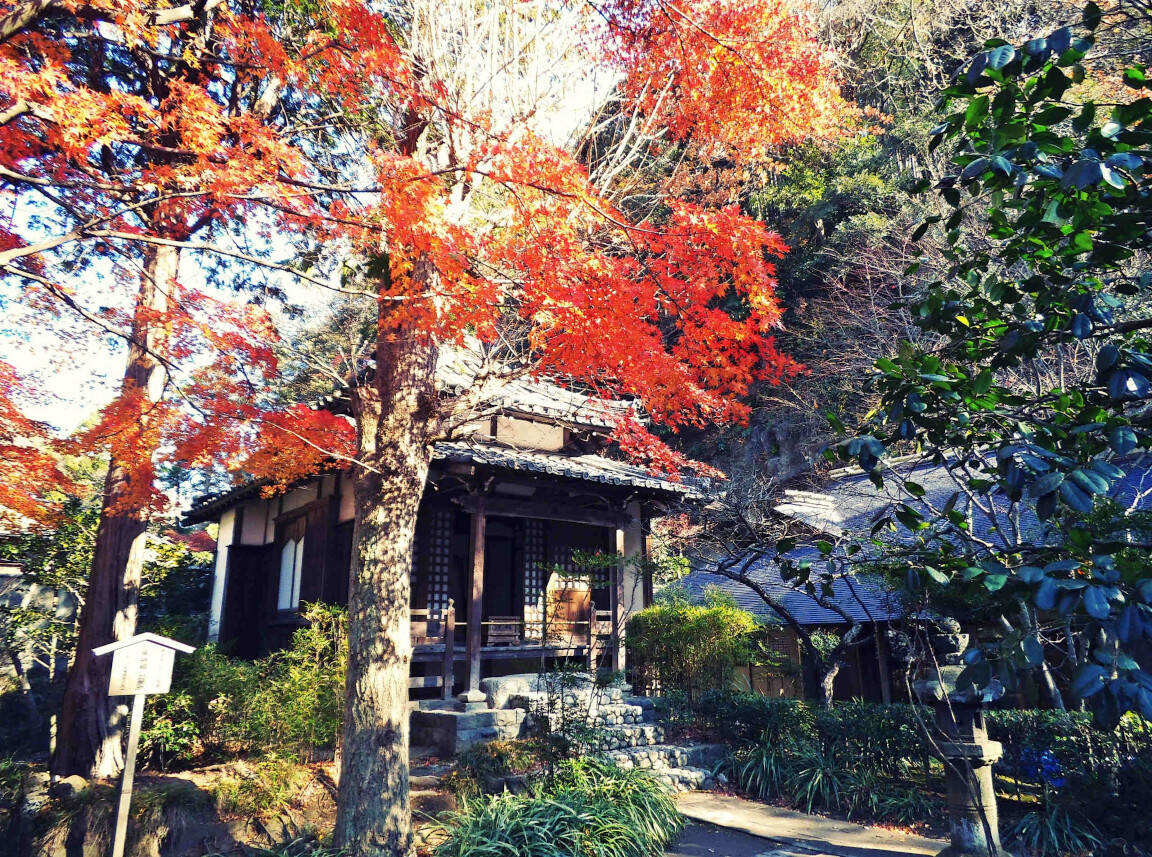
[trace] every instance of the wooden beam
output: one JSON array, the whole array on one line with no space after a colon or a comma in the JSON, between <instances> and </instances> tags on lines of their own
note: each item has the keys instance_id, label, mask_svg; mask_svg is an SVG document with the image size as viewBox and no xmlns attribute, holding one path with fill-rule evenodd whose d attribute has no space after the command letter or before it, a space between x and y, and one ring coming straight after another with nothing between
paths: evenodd
<instances>
[{"instance_id":1,"label":"wooden beam","mask_svg":"<svg viewBox=\"0 0 1152 857\"><path fill-rule=\"evenodd\" d=\"M485 540L486 528L486 510L484 500L477 497L477 502L471 510L470 544L471 548L471 591L467 614L467 649L469 666L468 679L468 690L479 690L481 662Z\"/></svg>"},{"instance_id":2,"label":"wooden beam","mask_svg":"<svg viewBox=\"0 0 1152 857\"><path fill-rule=\"evenodd\" d=\"M615 513L608 510L587 510L574 506L558 503L527 500L517 500L488 496L482 498L475 495L469 495L465 497L454 498L454 502L473 514L481 506L487 515L521 518L530 518L578 523L617 529L627 526L631 521L631 517L625 513Z\"/></svg>"}]
</instances>

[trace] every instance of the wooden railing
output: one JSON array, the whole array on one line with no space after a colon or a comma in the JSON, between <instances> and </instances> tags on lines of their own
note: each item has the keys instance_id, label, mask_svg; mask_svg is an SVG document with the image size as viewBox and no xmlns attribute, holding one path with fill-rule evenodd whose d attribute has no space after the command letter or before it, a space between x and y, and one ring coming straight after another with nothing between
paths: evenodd
<instances>
[{"instance_id":1,"label":"wooden railing","mask_svg":"<svg viewBox=\"0 0 1152 857\"><path fill-rule=\"evenodd\" d=\"M520 616L490 616L481 622L481 646L513 648L523 646L584 647L591 663L595 663L614 631L611 610L593 610L587 619L558 619L527 621ZM455 681L456 637L458 629L466 629L467 623L457 623L454 604L451 600L443 611L424 609L411 609L411 633L413 646L442 647L439 675L409 677L409 689L441 688L442 699L451 699Z\"/></svg>"},{"instance_id":2,"label":"wooden railing","mask_svg":"<svg viewBox=\"0 0 1152 857\"><path fill-rule=\"evenodd\" d=\"M446 700L451 698L454 685L454 671L456 623L454 602L450 599L441 616L436 616L434 611L426 609L414 609L410 611L411 619L411 633L413 646L424 645L443 645L443 653L440 675L409 677L409 689L429 688L440 687L442 692L442 698Z\"/></svg>"}]
</instances>

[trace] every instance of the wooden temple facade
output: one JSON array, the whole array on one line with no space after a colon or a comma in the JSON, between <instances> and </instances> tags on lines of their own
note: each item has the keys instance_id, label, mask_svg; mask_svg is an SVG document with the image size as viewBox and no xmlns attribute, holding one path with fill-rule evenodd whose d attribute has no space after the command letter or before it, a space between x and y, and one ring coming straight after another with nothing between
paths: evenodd
<instances>
[{"instance_id":1,"label":"wooden temple facade","mask_svg":"<svg viewBox=\"0 0 1152 857\"><path fill-rule=\"evenodd\" d=\"M686 486L600 454L607 425L533 392L534 396L485 422L482 431L435 446L432 467L419 514L411 584L413 660L411 687L436 689L444 695L478 687L480 677L535 670L541 662L571 659L621 669L624 661L623 633L628 616L652 602L652 585L643 554L649 517L690 492ZM347 603L352 549L353 499L350 475L336 472L317 476L275 497L264 498L257 483L199 499L185 518L189 523L217 521L219 525L208 638L236 656L255 657L285 645L301 623L299 606L310 602Z\"/></svg>"}]
</instances>

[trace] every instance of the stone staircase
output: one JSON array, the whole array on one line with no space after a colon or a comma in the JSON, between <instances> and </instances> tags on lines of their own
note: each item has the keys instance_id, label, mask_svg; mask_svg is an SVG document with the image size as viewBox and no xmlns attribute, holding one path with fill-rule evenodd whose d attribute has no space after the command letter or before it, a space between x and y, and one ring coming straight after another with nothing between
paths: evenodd
<instances>
[{"instance_id":1,"label":"stone staircase","mask_svg":"<svg viewBox=\"0 0 1152 857\"><path fill-rule=\"evenodd\" d=\"M582 752L604 756L623 768L647 770L675 790L681 791L709 787L713 782L713 770L726 750L721 744L668 743L664 726L659 722L651 698L631 696L626 685L599 687L589 682L584 685L551 692L535 689L508 695L508 704L525 709L531 718L547 717L550 730L576 725L575 733L588 732L577 741Z\"/></svg>"},{"instance_id":2,"label":"stone staircase","mask_svg":"<svg viewBox=\"0 0 1152 857\"><path fill-rule=\"evenodd\" d=\"M704 788L713 783L713 770L725 751L723 745L670 742L649 698L632 696L627 685L597 686L588 676L565 674L558 685L548 676L522 674L481 680L481 690L462 693L456 700L423 702L413 708L411 719L413 743L435 748L443 757L453 756L475 743L519 738L539 731L546 724L549 731L573 735L581 753L605 756L623 768L647 770L677 791Z\"/></svg>"}]
</instances>

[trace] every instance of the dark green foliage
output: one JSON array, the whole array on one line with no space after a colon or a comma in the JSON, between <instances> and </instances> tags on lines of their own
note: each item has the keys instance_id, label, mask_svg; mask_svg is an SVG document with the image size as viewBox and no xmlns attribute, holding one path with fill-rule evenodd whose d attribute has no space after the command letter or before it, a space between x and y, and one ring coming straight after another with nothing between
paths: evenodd
<instances>
[{"instance_id":1,"label":"dark green foliage","mask_svg":"<svg viewBox=\"0 0 1152 857\"><path fill-rule=\"evenodd\" d=\"M796 750L794 745L779 745L766 741L761 743L743 745L734 750L722 764L722 770L742 791L757 798L770 799L784 794L792 773Z\"/></svg>"},{"instance_id":2,"label":"dark green foliage","mask_svg":"<svg viewBox=\"0 0 1152 857\"><path fill-rule=\"evenodd\" d=\"M347 659L346 615L342 609L313 603L302 613L308 624L296 632L290 647L259 660L247 661L226 657L210 644L177 662L171 694L150 697L140 749L148 763L159 767L188 764L194 760L276 752L307 759L319 751L333 749L342 728L344 681Z\"/></svg>"},{"instance_id":3,"label":"dark green foliage","mask_svg":"<svg viewBox=\"0 0 1152 857\"><path fill-rule=\"evenodd\" d=\"M832 708L818 709L816 713L817 730L823 744L846 748L854 765L892 777L900 775L909 764L920 764L924 753L924 743L921 729L912 707L907 705L879 705L857 700L836 703Z\"/></svg>"},{"instance_id":4,"label":"dark green foliage","mask_svg":"<svg viewBox=\"0 0 1152 857\"><path fill-rule=\"evenodd\" d=\"M720 769L743 791L763 799L783 798L804 811L823 810L842 812L849 816L891 820L910 818L915 810L937 806L933 797L917 790L922 799L914 802L905 783L927 756L911 707L900 705L883 706L857 701L838 703L830 708L820 708L802 700L746 694L709 693L696 710L705 723L738 741Z\"/></svg>"},{"instance_id":5,"label":"dark green foliage","mask_svg":"<svg viewBox=\"0 0 1152 857\"><path fill-rule=\"evenodd\" d=\"M1031 857L1061 857L1065 855L1086 853L1102 844L1094 826L1063 807L1056 805L1045 805L1043 809L1026 813L1007 831L1005 842L1017 853Z\"/></svg>"},{"instance_id":6,"label":"dark green foliage","mask_svg":"<svg viewBox=\"0 0 1152 857\"><path fill-rule=\"evenodd\" d=\"M771 697L753 693L734 693L723 691L713 691L703 695L694 709L705 723L733 738L749 741L758 741L777 746L813 739L816 734L815 707L800 699Z\"/></svg>"},{"instance_id":7,"label":"dark green foliage","mask_svg":"<svg viewBox=\"0 0 1152 857\"><path fill-rule=\"evenodd\" d=\"M23 777L25 772L25 765L14 758L9 756L0 756L0 810L7 810L15 808L21 790Z\"/></svg>"},{"instance_id":8,"label":"dark green foliage","mask_svg":"<svg viewBox=\"0 0 1152 857\"><path fill-rule=\"evenodd\" d=\"M942 771L931 755L920 724L931 725L931 711L906 705L879 705L853 700L821 710L802 700L765 697L753 694L711 693L702 697L695 710L700 721L734 743L720 769L737 788L756 798L787 801L806 811L829 810L852 817L910 824L937 817L941 810ZM1019 829L1022 843L1086 840L1092 836L1136 843L1152 841L1152 827L1145 809L1152 804L1152 725L1129 714L1114 730L1103 731L1093 725L1091 714L1051 711L997 710L986 712L990 738L1003 744L1005 754L994 770L1007 824Z\"/></svg>"},{"instance_id":9,"label":"dark green foliage","mask_svg":"<svg viewBox=\"0 0 1152 857\"><path fill-rule=\"evenodd\" d=\"M675 689L692 698L709 689L726 689L732 684L734 667L750 659L750 636L758 625L754 615L718 598L714 598L703 605L696 605L680 600L655 605L640 611L629 619L627 631L627 654L635 685L645 689Z\"/></svg>"},{"instance_id":10,"label":"dark green foliage","mask_svg":"<svg viewBox=\"0 0 1152 857\"><path fill-rule=\"evenodd\" d=\"M551 747L540 740L512 740L508 741L493 741L473 745L459 754L455 770L445 778L445 786L459 796L474 796L480 793L498 793L504 790L505 778L538 770L549 762L555 762Z\"/></svg>"},{"instance_id":11,"label":"dark green foliage","mask_svg":"<svg viewBox=\"0 0 1152 857\"><path fill-rule=\"evenodd\" d=\"M436 850L438 857L634 857L658 856L682 827L682 820L667 789L646 773L635 770L624 771L607 762L593 758L565 761L547 783L541 781L525 794L506 793L465 802L462 809L441 821L447 838Z\"/></svg>"},{"instance_id":12,"label":"dark green foliage","mask_svg":"<svg viewBox=\"0 0 1152 857\"><path fill-rule=\"evenodd\" d=\"M140 596L138 631L153 631L197 646L204 641L207 624L207 613L211 587L212 559L210 544L200 544L198 537L205 538L202 532L189 537L170 529L149 538Z\"/></svg>"},{"instance_id":13,"label":"dark green foliage","mask_svg":"<svg viewBox=\"0 0 1152 857\"><path fill-rule=\"evenodd\" d=\"M75 607L84 597L99 518L98 489L101 463L95 459L73 462L78 481L91 483L92 491L89 499L64 498L54 530L36 529L0 538L0 558L22 564L21 593L39 593L22 603L0 604L0 656L7 665L11 650L25 655L31 695L0 685L0 746L27 752L47 749L50 715L57 707L75 642L78 618ZM198 645L205 631L211 562L211 540L199 533L199 539L169 529L148 534L138 607L138 631L153 631Z\"/></svg>"},{"instance_id":14,"label":"dark green foliage","mask_svg":"<svg viewBox=\"0 0 1152 857\"><path fill-rule=\"evenodd\" d=\"M832 743L801 746L791 764L792 772L787 782L794 805L811 813L814 809L837 810L844 809L849 802L849 774L852 764L846 748ZM864 783L865 788L871 788L873 783Z\"/></svg>"},{"instance_id":15,"label":"dark green foliage","mask_svg":"<svg viewBox=\"0 0 1152 857\"><path fill-rule=\"evenodd\" d=\"M903 545L908 569L926 568L941 585L967 585L1006 605L1027 601L1041 612L1081 622L1089 656L1078 659L1068 686L1073 697L1087 700L1109 726L1130 709L1152 718L1152 678L1135 657L1152 637L1152 572L1146 541L1135 558L1130 553L1142 537L1122 506L1108 502L1109 491L1122 479L1126 456L1152 446L1147 414L1152 397L1152 321L1148 311L1152 275L1146 270L1146 235L1152 220L1152 172L1147 155L1152 139L1152 104L1143 67L1131 67L1121 76L1131 95L1115 106L1095 103L1075 86L1086 78L1085 58L1094 45L1100 9L1089 3L1082 23L1017 46L990 40L942 95L943 122L934 130L934 142L955 148L950 173L933 188L948 210L924 225L942 227L947 272L906 308L921 331L892 358L877 360L878 413L839 452L871 474L876 484L893 477L915 494L906 477L880 475L879 457L892 450L914 451L958 474L956 500L929 511L904 503L886 521L916 535L915 546ZM1046 522L1048 532L1017 537L1002 531L993 541L973 537L960 510L995 498L1007 514ZM1040 648L1021 640L972 664L966 679L983 688L996 676L1008 684L1019 667L1034 666ZM963 224L978 222L987 238L973 240Z\"/></svg>"},{"instance_id":16,"label":"dark green foliage","mask_svg":"<svg viewBox=\"0 0 1152 857\"><path fill-rule=\"evenodd\" d=\"M1006 710L988 713L989 736L1004 745L1004 756L996 768L1002 793L1019 799L1039 799L1039 810L1023 829L1030 836L1040 836L1078 825L1087 832L1100 831L1136 842L1152 840L1152 825L1146 809L1152 804L1152 726L1132 715L1125 716L1114 730L1103 732L1093 727L1091 716L1086 713Z\"/></svg>"},{"instance_id":17,"label":"dark green foliage","mask_svg":"<svg viewBox=\"0 0 1152 857\"><path fill-rule=\"evenodd\" d=\"M249 857L342 857L348 853L345 849L338 849L314 837L300 837L272 848L259 848L251 846L245 846L245 854ZM213 853L205 855L205 857L234 857L235 852L228 852L227 854Z\"/></svg>"}]
</instances>

